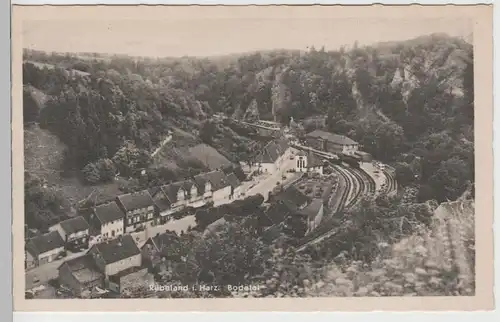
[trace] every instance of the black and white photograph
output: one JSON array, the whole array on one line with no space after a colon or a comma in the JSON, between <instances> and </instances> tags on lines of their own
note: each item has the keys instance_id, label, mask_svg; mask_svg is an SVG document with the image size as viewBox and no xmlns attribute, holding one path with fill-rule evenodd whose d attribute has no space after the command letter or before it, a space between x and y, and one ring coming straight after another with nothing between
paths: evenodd
<instances>
[{"instance_id":1,"label":"black and white photograph","mask_svg":"<svg viewBox=\"0 0 500 322\"><path fill-rule=\"evenodd\" d=\"M107 299L304 298L395 297L468 297L476 295L475 181L474 70L474 26L470 18L457 16L397 18L382 16L315 17L300 14L285 16L208 16L170 15L133 18L123 15L65 17L64 7L56 20L41 14L22 21L22 118L24 161L24 299L87 299L91 302Z\"/></svg>"}]
</instances>

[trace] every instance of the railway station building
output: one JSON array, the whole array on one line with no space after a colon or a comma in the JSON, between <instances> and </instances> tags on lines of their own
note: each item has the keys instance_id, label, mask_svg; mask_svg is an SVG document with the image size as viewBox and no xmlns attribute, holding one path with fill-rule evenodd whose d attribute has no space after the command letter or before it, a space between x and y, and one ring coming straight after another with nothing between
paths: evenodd
<instances>
[{"instance_id":1,"label":"railway station building","mask_svg":"<svg viewBox=\"0 0 500 322\"><path fill-rule=\"evenodd\" d=\"M332 133L320 130L316 130L306 134L306 141L309 146L315 148L315 149L332 153L337 153L350 154L354 155L359 149L359 143L345 136Z\"/></svg>"}]
</instances>

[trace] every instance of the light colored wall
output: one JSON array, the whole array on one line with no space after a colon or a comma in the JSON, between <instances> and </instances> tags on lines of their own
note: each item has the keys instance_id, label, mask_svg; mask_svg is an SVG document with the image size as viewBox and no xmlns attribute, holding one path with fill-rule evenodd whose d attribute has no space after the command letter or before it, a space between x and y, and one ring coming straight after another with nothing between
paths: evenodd
<instances>
[{"instance_id":1,"label":"light colored wall","mask_svg":"<svg viewBox=\"0 0 500 322\"><path fill-rule=\"evenodd\" d=\"M69 235L68 237L68 241L70 241L76 239L77 239L88 236L89 234L89 229L85 229L87 230L80 231Z\"/></svg>"},{"instance_id":2,"label":"light colored wall","mask_svg":"<svg viewBox=\"0 0 500 322\"><path fill-rule=\"evenodd\" d=\"M106 265L105 270L106 275L113 275L118 273L130 267L141 266L142 264L142 260L140 252L139 254L133 256L114 263L108 264Z\"/></svg>"},{"instance_id":3,"label":"light colored wall","mask_svg":"<svg viewBox=\"0 0 500 322\"><path fill-rule=\"evenodd\" d=\"M231 193L231 187L229 184L228 186L213 192L213 198L214 206L216 206L226 202L229 200Z\"/></svg>"},{"instance_id":4,"label":"light colored wall","mask_svg":"<svg viewBox=\"0 0 500 322\"><path fill-rule=\"evenodd\" d=\"M62 247L56 248L47 252L38 255L38 260L42 263L52 262L60 253L64 252L64 246Z\"/></svg>"},{"instance_id":5,"label":"light colored wall","mask_svg":"<svg viewBox=\"0 0 500 322\"><path fill-rule=\"evenodd\" d=\"M275 164L273 163L262 163L259 165L260 170L264 173L272 173L276 172L277 169Z\"/></svg>"},{"instance_id":6,"label":"light colored wall","mask_svg":"<svg viewBox=\"0 0 500 322\"><path fill-rule=\"evenodd\" d=\"M114 220L116 221L106 223L101 226L101 231L102 239L113 239L119 236L124 234L124 230L123 219L118 219L120 220ZM115 231L115 235L113 238L112 234L112 231Z\"/></svg>"},{"instance_id":7,"label":"light colored wall","mask_svg":"<svg viewBox=\"0 0 500 322\"><path fill-rule=\"evenodd\" d=\"M310 220L308 220L308 233L309 233L316 229L320 224L322 220L324 213L324 207L322 204L318 212L315 217Z\"/></svg>"},{"instance_id":8,"label":"light colored wall","mask_svg":"<svg viewBox=\"0 0 500 322\"><path fill-rule=\"evenodd\" d=\"M27 267L25 268L29 269L35 267L37 265L36 260L30 252L25 251L25 258Z\"/></svg>"}]
</instances>

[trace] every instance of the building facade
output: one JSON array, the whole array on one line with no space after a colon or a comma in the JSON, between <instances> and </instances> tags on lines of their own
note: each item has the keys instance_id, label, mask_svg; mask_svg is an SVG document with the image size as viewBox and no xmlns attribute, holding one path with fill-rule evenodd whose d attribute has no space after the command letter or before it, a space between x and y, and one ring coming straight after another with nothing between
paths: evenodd
<instances>
[{"instance_id":1,"label":"building facade","mask_svg":"<svg viewBox=\"0 0 500 322\"><path fill-rule=\"evenodd\" d=\"M336 154L341 153L352 155L359 149L359 144L353 140L345 136L319 130L315 130L315 131L308 133L305 138L307 145L315 149Z\"/></svg>"},{"instance_id":2,"label":"building facade","mask_svg":"<svg viewBox=\"0 0 500 322\"><path fill-rule=\"evenodd\" d=\"M25 247L26 255L26 267L31 267L40 266L52 262L65 253L65 243L57 231L52 231L43 235L32 238L26 243L26 249Z\"/></svg>"},{"instance_id":3,"label":"building facade","mask_svg":"<svg viewBox=\"0 0 500 322\"><path fill-rule=\"evenodd\" d=\"M217 170L202 174L201 174L199 178L206 182L210 182L211 194L211 202L213 202L213 205L216 206L224 204L230 202L232 193L232 188L224 172L220 170Z\"/></svg>"},{"instance_id":4,"label":"building facade","mask_svg":"<svg viewBox=\"0 0 500 322\"><path fill-rule=\"evenodd\" d=\"M130 235L125 235L116 239L98 244L94 245L87 253L91 255L100 271L104 273L107 276L113 275L132 267L140 267L142 264L141 252Z\"/></svg>"},{"instance_id":5,"label":"building facade","mask_svg":"<svg viewBox=\"0 0 500 322\"><path fill-rule=\"evenodd\" d=\"M295 172L302 172L317 173L323 175L324 166L324 162L318 157L311 152L307 153L303 151L301 151L295 155Z\"/></svg>"},{"instance_id":6,"label":"building facade","mask_svg":"<svg viewBox=\"0 0 500 322\"><path fill-rule=\"evenodd\" d=\"M280 170L285 160L291 156L292 152L292 148L288 144L288 142L284 139L279 139L269 142L255 157L253 163L249 170L252 172L256 170L263 173L273 173Z\"/></svg>"},{"instance_id":7,"label":"building facade","mask_svg":"<svg viewBox=\"0 0 500 322\"><path fill-rule=\"evenodd\" d=\"M91 236L89 246L109 240L115 239L124 234L124 220L125 214L119 207L117 203L113 201L94 207L92 214L90 216L90 226Z\"/></svg>"},{"instance_id":8,"label":"building facade","mask_svg":"<svg viewBox=\"0 0 500 322\"><path fill-rule=\"evenodd\" d=\"M49 228L50 231L57 231L65 242L65 247L67 250L76 251L80 249L87 249L89 245L90 227L86 220L81 216L71 218L61 222Z\"/></svg>"},{"instance_id":9,"label":"building facade","mask_svg":"<svg viewBox=\"0 0 500 322\"><path fill-rule=\"evenodd\" d=\"M144 190L138 192L121 195L116 198L116 202L120 208L125 213L124 222L124 232L127 233L139 231L155 225L155 203L148 190Z\"/></svg>"}]
</instances>

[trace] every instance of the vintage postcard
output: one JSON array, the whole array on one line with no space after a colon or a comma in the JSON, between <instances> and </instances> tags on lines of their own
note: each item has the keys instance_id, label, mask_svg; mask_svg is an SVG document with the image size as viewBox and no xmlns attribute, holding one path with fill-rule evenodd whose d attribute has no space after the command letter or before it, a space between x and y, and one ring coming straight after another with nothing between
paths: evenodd
<instances>
[{"instance_id":1,"label":"vintage postcard","mask_svg":"<svg viewBox=\"0 0 500 322\"><path fill-rule=\"evenodd\" d=\"M14 292L16 311L90 310L95 311L251 311L486 310L493 308L492 91L492 6L90 6L14 6L12 37L13 120Z\"/></svg>"}]
</instances>

